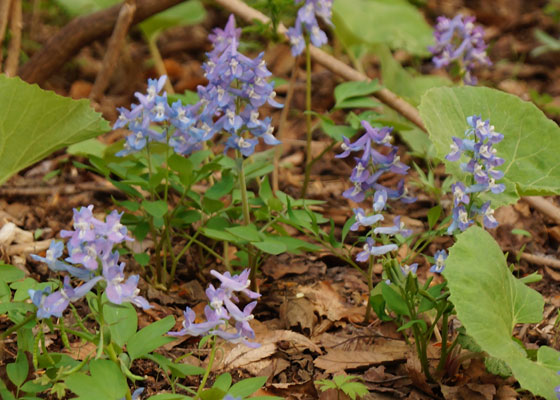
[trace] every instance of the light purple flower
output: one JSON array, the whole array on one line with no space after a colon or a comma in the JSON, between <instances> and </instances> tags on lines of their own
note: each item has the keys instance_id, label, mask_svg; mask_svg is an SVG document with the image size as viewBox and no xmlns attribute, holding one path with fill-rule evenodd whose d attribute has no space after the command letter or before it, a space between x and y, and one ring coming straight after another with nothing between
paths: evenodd
<instances>
[{"instance_id":1,"label":"light purple flower","mask_svg":"<svg viewBox=\"0 0 560 400\"><path fill-rule=\"evenodd\" d=\"M400 266L400 269L403 275L406 276L409 274L416 274L418 266L417 262L412 264L408 265Z\"/></svg>"},{"instance_id":2,"label":"light purple flower","mask_svg":"<svg viewBox=\"0 0 560 400\"><path fill-rule=\"evenodd\" d=\"M401 218L402 217L398 216L394 218L394 225L389 227L378 227L374 229L374 234L379 234L394 235L399 234L404 237L408 237L412 234L412 230L406 229L404 223L405 222L401 222Z\"/></svg>"},{"instance_id":3,"label":"light purple flower","mask_svg":"<svg viewBox=\"0 0 560 400\"><path fill-rule=\"evenodd\" d=\"M397 250L398 246L394 244L390 244L386 245L376 246L374 241L371 237L367 237L365 245L364 243L363 249L356 257L356 261L363 262L369 260L370 256L376 256L383 255L389 252Z\"/></svg>"},{"instance_id":4,"label":"light purple flower","mask_svg":"<svg viewBox=\"0 0 560 400\"><path fill-rule=\"evenodd\" d=\"M445 262L448 256L446 251L444 250L439 250L435 252L434 257L434 264L430 267L430 272L441 274L445 267Z\"/></svg>"},{"instance_id":5,"label":"light purple flower","mask_svg":"<svg viewBox=\"0 0 560 400\"><path fill-rule=\"evenodd\" d=\"M371 226L380 221L383 220L383 216L381 214L377 214L366 216L364 210L361 208L354 208L353 210L355 217L356 221L350 228L351 231L357 231L360 226Z\"/></svg>"}]
</instances>

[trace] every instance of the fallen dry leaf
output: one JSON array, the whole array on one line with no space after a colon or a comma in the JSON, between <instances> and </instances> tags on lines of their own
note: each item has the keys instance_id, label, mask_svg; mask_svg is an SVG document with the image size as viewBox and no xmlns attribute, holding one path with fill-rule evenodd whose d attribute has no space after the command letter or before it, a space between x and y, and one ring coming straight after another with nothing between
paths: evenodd
<instances>
[{"instance_id":1,"label":"fallen dry leaf","mask_svg":"<svg viewBox=\"0 0 560 400\"><path fill-rule=\"evenodd\" d=\"M402 341L388 341L380 340L374 343L369 351L349 351L338 349L329 349L326 355L320 356L315 359L314 364L317 368L325 370L325 373L332 373L341 372L347 369L351 369L373 365L377 365L386 362L401 361L406 359L406 354L410 349L408 345Z\"/></svg>"},{"instance_id":2,"label":"fallen dry leaf","mask_svg":"<svg viewBox=\"0 0 560 400\"><path fill-rule=\"evenodd\" d=\"M496 386L489 384L475 384L471 383L463 386L451 386L441 385L441 390L446 400L492 400L496 392Z\"/></svg>"},{"instance_id":3,"label":"fallen dry leaf","mask_svg":"<svg viewBox=\"0 0 560 400\"><path fill-rule=\"evenodd\" d=\"M264 274L271 277L275 280L277 280L288 274L295 274L299 275L308 272L310 265L302 259L291 259L292 262L282 262L281 258L275 257L269 257L266 262L261 269Z\"/></svg>"},{"instance_id":4,"label":"fallen dry leaf","mask_svg":"<svg viewBox=\"0 0 560 400\"><path fill-rule=\"evenodd\" d=\"M321 281L312 287L304 286L299 288L299 292L302 293L313 303L314 309L318 314L325 317L334 322L346 319L352 322L362 321L364 316L365 308L363 307L359 307L349 306L344 299L333 287L328 281Z\"/></svg>"}]
</instances>

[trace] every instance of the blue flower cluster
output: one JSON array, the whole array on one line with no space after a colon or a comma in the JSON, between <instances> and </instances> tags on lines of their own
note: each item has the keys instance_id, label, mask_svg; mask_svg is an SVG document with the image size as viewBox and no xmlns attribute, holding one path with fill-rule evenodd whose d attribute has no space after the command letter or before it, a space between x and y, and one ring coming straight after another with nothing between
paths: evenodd
<instances>
[{"instance_id":1,"label":"blue flower cluster","mask_svg":"<svg viewBox=\"0 0 560 400\"><path fill-rule=\"evenodd\" d=\"M347 138L343 136L342 153L335 158L345 158L355 152L362 152L361 157L355 157L356 163L350 178L354 186L344 192L343 196L356 202L362 202L370 191L374 194L374 209L377 213L385 208L387 199L399 199L406 203L414 202L415 198L408 196L404 184L404 179L399 182L396 189L390 189L377 182L384 173L391 172L402 175L406 175L409 167L400 161L400 157L396 154L399 149L391 144L392 136L392 128L387 127L379 128L374 128L366 121L361 121L362 126L367 130L360 138L353 143ZM387 151L381 152L374 148L377 144L381 146Z\"/></svg>"},{"instance_id":2,"label":"blue flower cluster","mask_svg":"<svg viewBox=\"0 0 560 400\"><path fill-rule=\"evenodd\" d=\"M261 295L248 289L250 284L249 275L251 270L247 269L240 274L233 277L228 271L222 274L212 269L211 274L220 280L221 285L216 289L211 283L206 291L209 302L204 311L207 322L195 323L196 313L188 307L184 312L183 329L177 332L168 332L172 336L182 336L186 335L197 336L215 335L233 343L243 343L250 347L260 347L258 343L247 341L255 338L255 333L248 322L254 318L252 312L258 301L250 302L241 310L236 304L239 300L235 294L236 292L243 293L252 299L258 299ZM235 321L234 330L229 329L231 320Z\"/></svg>"},{"instance_id":3,"label":"blue flower cluster","mask_svg":"<svg viewBox=\"0 0 560 400\"><path fill-rule=\"evenodd\" d=\"M473 70L477 64L490 66L492 64L486 53L487 46L484 41L484 31L482 27L474 25L475 17L467 17L459 14L452 19L449 19L443 16L438 17L434 33L436 44L428 48L434 56L432 60L437 68L443 68L454 62L458 63L464 83L468 85L476 85L477 79L472 75Z\"/></svg>"},{"instance_id":4,"label":"blue flower cluster","mask_svg":"<svg viewBox=\"0 0 560 400\"><path fill-rule=\"evenodd\" d=\"M313 46L320 47L328 42L327 34L319 27L317 16L321 18L326 24L331 25L332 11L333 0L305 0L305 4L298 10L295 26L288 29L287 34L289 38L293 56L300 55L303 51L305 46L304 29L308 34ZM302 0L295 0L296 4L300 4Z\"/></svg>"},{"instance_id":5,"label":"blue flower cluster","mask_svg":"<svg viewBox=\"0 0 560 400\"><path fill-rule=\"evenodd\" d=\"M100 221L92 215L93 205L79 209L74 209L73 230L69 231L61 230L61 237L69 239L67 243L68 256L64 262L60 260L64 251L64 243L60 241L52 241L45 257L34 255L30 256L35 260L45 263L53 271L67 271L71 276L86 282L75 288L70 284L70 276L65 275L62 289L52 293L50 287L40 290L29 290L29 294L32 301L38 309L37 314L38 318L60 317L70 303L82 298L98 283L104 284L106 296L111 303L118 304L129 302L146 309L151 307L145 299L138 295L138 275L132 275L125 280L124 270L125 264L119 261L119 253L113 247L119 243L132 240L125 226L120 223L122 214L114 211L106 217L106 221Z\"/></svg>"},{"instance_id":6,"label":"blue flower cluster","mask_svg":"<svg viewBox=\"0 0 560 400\"><path fill-rule=\"evenodd\" d=\"M483 121L480 116L472 116L467 118L468 127L465 133L466 139L454 137L451 146L451 151L445 158L450 161L458 161L463 154L470 158L467 163L461 163L461 169L469 174L470 186L466 185L462 182L457 182L451 186L453 197L453 220L448 229L448 234L452 234L457 228L463 231L473 224L475 215L482 215L484 227L489 228L498 226L490 200L478 208L475 204L475 197L482 192L502 193L505 189L505 185L495 182L504 176L503 172L495 169L504 163L504 159L496 156L497 150L492 146L500 142L504 136L500 133L496 132L494 126L490 124L489 120Z\"/></svg>"},{"instance_id":7,"label":"blue flower cluster","mask_svg":"<svg viewBox=\"0 0 560 400\"><path fill-rule=\"evenodd\" d=\"M198 86L198 93L201 99L200 105L201 111L199 119L204 131L204 140L209 140L217 131L227 131L230 135L226 142L226 149L231 148L239 151L245 156L252 155L258 139L246 138L241 133L249 133L257 138L262 138L267 145L276 145L280 143L272 134L273 130L270 117L259 120L259 108L266 103L279 109L283 106L274 100L276 95L273 84L266 80L272 73L267 69L263 52L254 60L238 52L239 38L242 30L235 28L235 18L231 15L224 30L216 29L210 38L215 48L208 55L208 59L203 66L205 75L209 82L206 87Z\"/></svg>"},{"instance_id":8,"label":"blue flower cluster","mask_svg":"<svg viewBox=\"0 0 560 400\"><path fill-rule=\"evenodd\" d=\"M228 132L229 136L225 144L225 150L232 148L239 151L245 156L250 156L259 140L245 136L249 134L256 138L262 138L266 144L275 145L279 143L272 134L273 130L270 117L259 119L259 108L266 103L278 108L283 106L274 100L276 94L272 83L268 82L271 72L267 69L262 53L254 60L238 52L239 39L242 31L235 27L235 20L232 14L224 30L217 27L209 37L214 46L203 66L208 84L197 88L200 101L194 105L184 106L180 100L169 106L166 92L162 92L167 76L162 76L157 80L149 78L147 93L134 93L140 104L133 104L130 110L119 108L120 115L113 128L127 128L133 132L126 138L124 149L116 155L123 156L142 150L151 142L168 143L177 154L186 155L202 147L202 143L212 139L217 132Z\"/></svg>"},{"instance_id":9,"label":"blue flower cluster","mask_svg":"<svg viewBox=\"0 0 560 400\"><path fill-rule=\"evenodd\" d=\"M399 199L406 203L414 202L415 198L408 196L404 184L404 179L399 182L396 189L390 189L377 182L382 175L389 172L406 175L409 167L400 161L400 157L396 154L399 149L391 144L392 136L392 128L387 127L379 128L374 128L366 121L361 121L366 132L352 144L348 138L344 137L342 145L343 152L335 157L344 158L355 152L362 152L361 157L355 157L356 164L349 179L354 186L344 192L343 196L356 202L361 202L367 197L373 195L373 207L374 214L368 216L362 208L353 209L355 220L354 224L349 228L353 231L357 231L361 226L372 227L385 218L381 213L386 207L388 199ZM361 262L366 261L372 256L379 256L398 249L398 245L390 244L376 246L372 237L368 237L362 251L357 255L356 260ZM393 220L394 225L389 227L375 227L371 232L375 235L383 234L389 236L399 234L405 237L410 236L413 232L405 228L399 217ZM379 152L374 146L382 146Z\"/></svg>"}]
</instances>

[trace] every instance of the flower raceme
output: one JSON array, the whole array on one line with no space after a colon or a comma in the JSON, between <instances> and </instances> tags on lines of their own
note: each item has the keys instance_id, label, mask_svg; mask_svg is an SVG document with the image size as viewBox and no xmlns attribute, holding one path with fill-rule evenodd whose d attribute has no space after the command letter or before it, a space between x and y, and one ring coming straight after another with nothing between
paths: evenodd
<instances>
[{"instance_id":1,"label":"flower raceme","mask_svg":"<svg viewBox=\"0 0 560 400\"><path fill-rule=\"evenodd\" d=\"M130 302L139 307L146 309L151 307L144 297L138 295L139 291L137 287L139 276L135 275L130 276L125 280L124 268L125 264L119 261L119 252L113 249L118 244L132 240L126 228L120 222L122 214L115 211L111 212L104 221L96 219L93 215L93 205L74 210L73 230L61 230L61 237L68 238L66 245L68 255L64 261L60 260L64 252L64 242L52 240L45 257L30 255L34 260L44 262L51 270L59 272L67 272L62 287L52 294L50 287L40 290L29 290L30 299L37 308L37 318L60 317L70 303L78 300L83 297L94 287L99 284L104 287L106 296L111 303L118 304L125 302ZM71 283L70 276L83 281L82 285L74 287Z\"/></svg>"},{"instance_id":2,"label":"flower raceme","mask_svg":"<svg viewBox=\"0 0 560 400\"><path fill-rule=\"evenodd\" d=\"M305 47L305 42L304 33L308 34L311 42L315 47L320 47L328 42L327 34L319 27L317 17L321 18L327 25L332 25L332 0L305 0L304 4L298 11L295 26L289 28L287 34L290 41L291 49L293 56L301 55ZM295 3L298 4L303 0L296 0Z\"/></svg>"},{"instance_id":3,"label":"flower raceme","mask_svg":"<svg viewBox=\"0 0 560 400\"><path fill-rule=\"evenodd\" d=\"M258 299L261 295L248 289L250 284L249 275L251 270L247 269L240 274L233 277L228 271L222 274L214 270L210 271L221 283L217 289L211 283L205 292L209 301L204 310L206 322L195 323L196 315L193 310L187 307L184 312L184 318L181 331L167 333L172 336L198 336L215 335L227 341L234 343L243 343L250 347L259 347L259 343L249 342L249 339L255 339L255 333L248 322L254 318L252 312L256 305L256 301L250 302L241 310L238 306L239 299L236 293L242 293L252 299Z\"/></svg>"},{"instance_id":4,"label":"flower raceme","mask_svg":"<svg viewBox=\"0 0 560 400\"><path fill-rule=\"evenodd\" d=\"M464 155L468 157L468 161L460 165L462 170L468 174L467 179L469 183L459 182L454 183L451 187L453 198L452 222L448 229L448 235L458 230L464 231L474 223L474 219L477 215L482 217L483 225L487 228L494 228L499 224L494 216L494 211L489 200L481 205L477 198L481 193L490 192L496 194L502 193L505 189L505 185L496 181L504 177L504 173L496 169L504 163L504 159L497 156L497 151L493 146L501 141L504 136L496 131L494 126L487 120L483 121L481 117L475 115L467 118L468 127L465 132L465 139L453 137L450 147L450 152L446 157L447 161L457 162Z\"/></svg>"},{"instance_id":5,"label":"flower raceme","mask_svg":"<svg viewBox=\"0 0 560 400\"><path fill-rule=\"evenodd\" d=\"M166 92L162 92L167 76L162 76L157 80L149 79L147 93L134 93L140 104L133 104L131 110L120 108L120 115L113 129L127 127L132 133L127 137L123 150L116 155L123 156L140 151L152 142L168 143L178 155L187 155L202 147L202 143L211 140L219 132L226 132L228 137L225 143L225 150L232 148L239 151L248 158L253 152L259 138L269 145L275 145L280 142L273 136L273 128L270 117L260 119L259 108L266 104L279 108L283 106L275 101L274 85L267 80L272 74L267 68L261 52L254 60L238 52L241 29L236 28L233 14L224 29L217 28L208 36L213 45L213 50L207 53L208 60L202 66L209 84L197 88L200 101L193 105L184 106L180 100L169 105Z\"/></svg>"},{"instance_id":6,"label":"flower raceme","mask_svg":"<svg viewBox=\"0 0 560 400\"><path fill-rule=\"evenodd\" d=\"M434 31L435 45L428 48L433 54L433 62L437 68L442 68L456 62L460 69L460 73L465 84L470 85L475 85L478 81L473 75L474 68L478 65L484 65L489 66L492 64L486 53L487 46L484 41L484 32L483 28L474 24L476 18L459 14L452 19L449 19L443 16L438 17L436 26Z\"/></svg>"}]
</instances>

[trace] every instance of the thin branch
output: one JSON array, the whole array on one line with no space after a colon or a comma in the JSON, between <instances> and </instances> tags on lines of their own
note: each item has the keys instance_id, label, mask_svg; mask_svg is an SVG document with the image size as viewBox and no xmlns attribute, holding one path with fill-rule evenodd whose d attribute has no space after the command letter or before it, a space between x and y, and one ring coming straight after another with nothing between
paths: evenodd
<instances>
[{"instance_id":1,"label":"thin branch","mask_svg":"<svg viewBox=\"0 0 560 400\"><path fill-rule=\"evenodd\" d=\"M369 77L323 51L311 45L311 57L317 62L336 74L350 81L368 81ZM398 112L425 132L427 131L417 109L394 93L384 88L372 94L385 104ZM216 0L214 1L244 19L250 22L256 20L266 24L270 21L268 17L239 0ZM544 198L532 197L522 197L540 212L552 218L560 225L560 208ZM278 33L286 35L287 30L283 25L279 25L278 29Z\"/></svg>"},{"instance_id":2,"label":"thin branch","mask_svg":"<svg viewBox=\"0 0 560 400\"><path fill-rule=\"evenodd\" d=\"M23 24L22 17L22 5L21 0L12 0L10 16L10 28L11 36L5 68L5 74L8 76L16 76L19 62L21 48L22 28Z\"/></svg>"},{"instance_id":3,"label":"thin branch","mask_svg":"<svg viewBox=\"0 0 560 400\"><path fill-rule=\"evenodd\" d=\"M89 97L95 101L101 97L108 86L122 49L125 43L126 37L134 16L136 9L136 0L126 0L122 5L114 30L108 44L108 48L104 58L102 66L97 76Z\"/></svg>"},{"instance_id":4,"label":"thin branch","mask_svg":"<svg viewBox=\"0 0 560 400\"><path fill-rule=\"evenodd\" d=\"M118 4L107 9L85 16L74 19L49 39L45 46L32 57L20 70L20 77L30 83L42 83L58 70L75 54L83 47L96 40L109 36L113 30L122 6ZM182 2L182 0L137 0L137 7L132 24L136 24L155 14L165 10Z\"/></svg>"},{"instance_id":5,"label":"thin branch","mask_svg":"<svg viewBox=\"0 0 560 400\"><path fill-rule=\"evenodd\" d=\"M0 2L0 49L2 45L5 37L8 23L8 19L10 11L10 6L13 0L4 0ZM4 52L0 51L0 71L1 69L1 65L2 61L3 53Z\"/></svg>"},{"instance_id":6,"label":"thin branch","mask_svg":"<svg viewBox=\"0 0 560 400\"><path fill-rule=\"evenodd\" d=\"M550 256L536 255L532 254L522 253L521 258L533 264L550 267L554 269L560 270L560 260L557 259Z\"/></svg>"},{"instance_id":7,"label":"thin branch","mask_svg":"<svg viewBox=\"0 0 560 400\"><path fill-rule=\"evenodd\" d=\"M313 60L324 66L336 74L350 81L370 81L369 77L359 72L341 61L321 50L313 46L310 49ZM417 109L395 94L387 89L384 88L372 94L378 99L401 114L424 131L426 130ZM257 20L265 24L270 21L268 17L239 0L214 0L220 5L248 21ZM278 28L278 33L286 35L287 30L281 23Z\"/></svg>"},{"instance_id":8,"label":"thin branch","mask_svg":"<svg viewBox=\"0 0 560 400\"><path fill-rule=\"evenodd\" d=\"M560 224L560 209L556 205L546 198L533 196L529 196L527 197L523 197L523 200L529 204L532 207L540 212L540 213L545 215L552 219L555 223Z\"/></svg>"}]
</instances>

